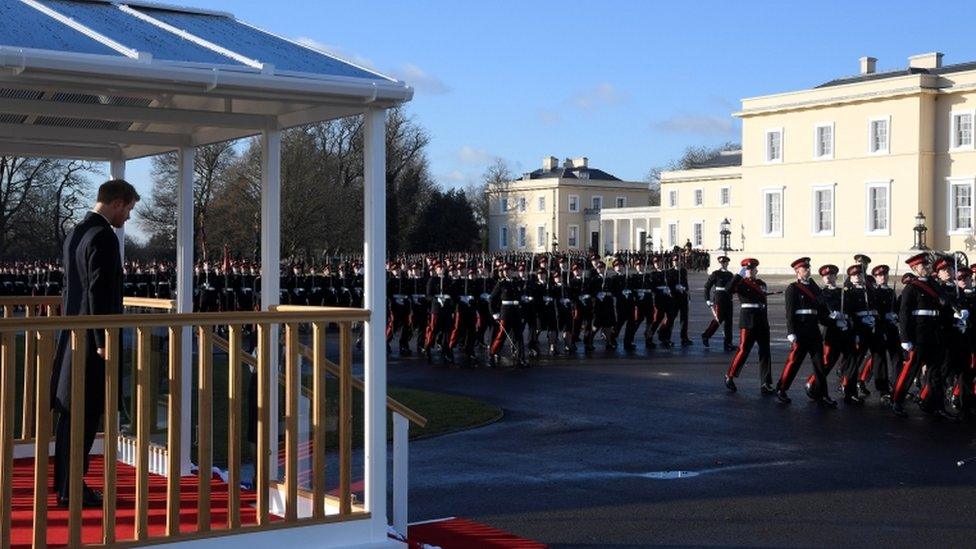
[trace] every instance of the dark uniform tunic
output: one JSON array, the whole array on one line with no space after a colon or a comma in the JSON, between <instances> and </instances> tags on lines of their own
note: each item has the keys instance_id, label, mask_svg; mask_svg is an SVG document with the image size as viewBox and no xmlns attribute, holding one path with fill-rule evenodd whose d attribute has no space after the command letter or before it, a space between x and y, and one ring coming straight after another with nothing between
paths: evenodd
<instances>
[{"instance_id":1,"label":"dark uniform tunic","mask_svg":"<svg viewBox=\"0 0 976 549\"><path fill-rule=\"evenodd\" d=\"M711 308L713 317L702 336L706 340L712 337L721 325L723 329L724 341L725 346L732 346L732 323L733 317L732 304L732 296L727 290L727 285L733 279L733 274L725 269L719 269L712 272L706 281L704 289L704 300L712 303Z\"/></svg>"},{"instance_id":2,"label":"dark uniform tunic","mask_svg":"<svg viewBox=\"0 0 976 549\"><path fill-rule=\"evenodd\" d=\"M740 338L739 348L732 361L726 376L733 378L738 376L754 345L758 343L759 347L760 373L760 383L771 387L772 383L770 356L770 329L768 320L767 301L767 286L761 279L747 279L736 274L729 283L729 291L739 297L740 305Z\"/></svg>"},{"instance_id":3,"label":"dark uniform tunic","mask_svg":"<svg viewBox=\"0 0 976 549\"><path fill-rule=\"evenodd\" d=\"M806 282L794 281L784 291L786 314L787 333L795 336L780 379L777 385L777 389L785 391L789 389L805 357L809 356L812 364L817 387L820 394L812 394L812 398L818 398L826 389L823 368L823 340L820 328L821 321L826 320L819 297L821 292L819 287L811 281Z\"/></svg>"},{"instance_id":4,"label":"dark uniform tunic","mask_svg":"<svg viewBox=\"0 0 976 549\"><path fill-rule=\"evenodd\" d=\"M922 406L940 406L943 400L940 383L945 340L943 334L947 316L951 317L947 304L933 281L926 277L919 277L910 281L903 289L899 314L900 334L901 342L913 344L900 370L892 396L892 401L897 404L903 404L911 382L919 375L923 365L927 366L922 382L922 389L919 396Z\"/></svg>"}]
</instances>

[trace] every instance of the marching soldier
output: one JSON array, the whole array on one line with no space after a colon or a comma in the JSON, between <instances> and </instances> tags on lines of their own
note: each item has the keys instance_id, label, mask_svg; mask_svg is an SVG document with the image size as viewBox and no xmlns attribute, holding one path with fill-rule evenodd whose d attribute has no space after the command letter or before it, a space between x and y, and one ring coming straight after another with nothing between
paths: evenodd
<instances>
[{"instance_id":1,"label":"marching soldier","mask_svg":"<svg viewBox=\"0 0 976 549\"><path fill-rule=\"evenodd\" d=\"M493 289L490 300L492 316L495 321L495 330L489 350L489 367L495 368L499 367L499 353L506 340L513 348L514 360L518 367L528 367L525 357L523 332L524 328L521 309L521 294L518 284L508 276L512 266L506 263L501 266L500 275Z\"/></svg>"},{"instance_id":2,"label":"marching soldier","mask_svg":"<svg viewBox=\"0 0 976 549\"><path fill-rule=\"evenodd\" d=\"M458 299L453 327L450 337L449 346L453 349L460 342L466 364L473 365L476 359L474 353L477 331L477 301L476 292L478 284L476 268L468 268L465 277L455 282Z\"/></svg>"},{"instance_id":3,"label":"marching soldier","mask_svg":"<svg viewBox=\"0 0 976 549\"><path fill-rule=\"evenodd\" d=\"M823 283L820 294L821 307L827 318L824 322L825 327L823 336L824 340L823 359L824 364L823 375L825 379L841 358L849 355L853 337L850 333L850 328L843 310L842 288L838 287L836 283L839 269L836 265L827 264L821 266L818 271ZM826 387L820 387L816 376L812 375L807 378L806 391L810 398L817 398L821 391L826 391Z\"/></svg>"},{"instance_id":4,"label":"marching soldier","mask_svg":"<svg viewBox=\"0 0 976 549\"><path fill-rule=\"evenodd\" d=\"M863 399L870 394L865 384L858 379L862 364L870 349L877 346L874 341L877 311L872 309L872 302L870 292L864 282L861 264L854 264L847 269L847 279L843 291L847 294L844 310L852 325L853 343L847 348L851 351L844 357L841 385L844 395L844 402L850 404L863 404Z\"/></svg>"},{"instance_id":5,"label":"marching soldier","mask_svg":"<svg viewBox=\"0 0 976 549\"><path fill-rule=\"evenodd\" d=\"M776 394L781 403L789 403L790 399L787 393L805 357L809 355L811 361L818 391L810 397L828 406L836 406L836 402L829 397L823 367L823 340L820 330L820 322L830 320L824 315L820 299L820 288L810 280L810 257L801 257L790 264L798 278L785 289L785 296L787 340L792 345L776 389Z\"/></svg>"},{"instance_id":6,"label":"marching soldier","mask_svg":"<svg viewBox=\"0 0 976 549\"><path fill-rule=\"evenodd\" d=\"M625 351L631 351L635 350L634 340L638 329L641 323L645 322L645 330L649 329L650 324L653 320L653 297L649 287L649 275L644 269L644 264L642 258L638 257L634 259L635 271L627 276L624 294L630 301L624 308L627 317L625 322L623 344Z\"/></svg>"},{"instance_id":7,"label":"marching soldier","mask_svg":"<svg viewBox=\"0 0 976 549\"><path fill-rule=\"evenodd\" d=\"M729 291L739 297L740 305L740 341L738 350L731 363L725 378L725 385L732 392L738 390L733 380L738 376L754 345L758 342L759 348L760 374L760 390L762 395L772 395L775 391L772 382L770 358L770 331L767 308L767 288L765 282L757 278L759 261L750 257L741 261L741 269L729 283Z\"/></svg>"},{"instance_id":8,"label":"marching soldier","mask_svg":"<svg viewBox=\"0 0 976 549\"><path fill-rule=\"evenodd\" d=\"M650 281L653 292L654 316L648 332L646 332L645 345L648 349L656 348L653 337L657 331L659 341L666 348L672 348L671 333L674 316L674 301L671 293L671 289L667 283L665 273L661 268L662 261L660 256L656 255L652 257L652 270L650 274Z\"/></svg>"},{"instance_id":9,"label":"marching soldier","mask_svg":"<svg viewBox=\"0 0 976 549\"><path fill-rule=\"evenodd\" d=\"M689 346L693 343L688 336L688 318L690 297L688 293L688 274L682 255L675 253L672 257L672 266L665 273L666 279L672 295L674 305L672 311L671 326L676 318L680 321L680 341L682 346Z\"/></svg>"},{"instance_id":10,"label":"marching soldier","mask_svg":"<svg viewBox=\"0 0 976 549\"><path fill-rule=\"evenodd\" d=\"M606 264L602 261L597 261L596 270L590 281L590 290L595 299L594 311L593 334L599 331L603 332L606 350L611 350L617 348L613 333L616 325L616 316L614 304L613 285L609 280L609 276L606 270ZM592 347L592 334L590 345Z\"/></svg>"},{"instance_id":11,"label":"marching soldier","mask_svg":"<svg viewBox=\"0 0 976 549\"><path fill-rule=\"evenodd\" d=\"M451 281L446 276L444 264L439 261L434 264L435 274L427 281L426 296L430 304L430 313L426 333L423 351L429 362L431 361L432 348L435 344L440 346L442 358L447 362L454 363L453 351L448 343L455 307L455 301L452 295Z\"/></svg>"},{"instance_id":12,"label":"marching soldier","mask_svg":"<svg viewBox=\"0 0 976 549\"><path fill-rule=\"evenodd\" d=\"M737 349L732 343L732 323L733 319L732 298L726 287L734 276L728 269L729 257L722 255L717 258L720 268L712 272L709 276L704 287L705 301L711 311L713 318L701 336L702 342L705 347L709 347L709 340L716 332L721 324L723 329L724 341L723 348L726 352Z\"/></svg>"},{"instance_id":13,"label":"marching soldier","mask_svg":"<svg viewBox=\"0 0 976 549\"><path fill-rule=\"evenodd\" d=\"M901 363L901 351L898 333L898 323L897 302L894 289L888 285L889 277L889 268L886 264L873 267L871 273L874 281L873 296L874 307L878 312L875 342L870 351L871 355L866 362L859 378L859 386L867 384L873 372L875 383L875 387L879 392L883 403L890 404L891 392L890 369Z\"/></svg>"},{"instance_id":14,"label":"marching soldier","mask_svg":"<svg viewBox=\"0 0 976 549\"><path fill-rule=\"evenodd\" d=\"M411 306L409 284L410 280L402 268L402 263L391 273L388 287L390 312L386 336L388 346L395 332L399 329L399 355L409 357L412 353L409 347L409 343L411 336L410 320ZM313 287L313 293L322 293L319 287L319 292L315 292Z\"/></svg>"}]
</instances>

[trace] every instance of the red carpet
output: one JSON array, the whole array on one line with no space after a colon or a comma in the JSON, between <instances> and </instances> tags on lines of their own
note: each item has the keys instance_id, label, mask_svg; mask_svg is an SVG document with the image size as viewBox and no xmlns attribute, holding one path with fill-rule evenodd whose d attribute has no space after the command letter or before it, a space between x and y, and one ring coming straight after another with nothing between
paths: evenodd
<instances>
[{"instance_id":1,"label":"red carpet","mask_svg":"<svg viewBox=\"0 0 976 549\"><path fill-rule=\"evenodd\" d=\"M409 545L411 549L418 549L424 545L436 546L445 549L508 548L525 549L536 549L548 547L546 545L519 537L504 531L482 524L465 519L457 518L448 519L409 526Z\"/></svg>"},{"instance_id":2,"label":"red carpet","mask_svg":"<svg viewBox=\"0 0 976 549\"><path fill-rule=\"evenodd\" d=\"M33 458L14 460L15 478L13 486L12 543L14 548L30 548L33 520ZM117 470L117 517L116 538L121 541L132 539L134 529L135 469L119 462ZM150 536L162 536L165 528L166 478L158 475L149 475L149 526ZM196 530L197 514L197 477L185 477L181 480L180 509L180 532L192 532ZM48 515L48 542L50 547L64 547L67 543L68 510L56 506L56 498L49 480ZM227 485L215 476L211 482L211 514L212 528L218 530L226 527L227 517ZM102 509L84 509L83 514L83 542L88 543L100 543L102 539ZM243 525L256 524L256 513L253 507L256 497L255 492L241 490L241 521ZM93 456L86 483L93 488L102 490L103 463L101 456ZM48 478L53 479L53 460L50 465Z\"/></svg>"}]
</instances>

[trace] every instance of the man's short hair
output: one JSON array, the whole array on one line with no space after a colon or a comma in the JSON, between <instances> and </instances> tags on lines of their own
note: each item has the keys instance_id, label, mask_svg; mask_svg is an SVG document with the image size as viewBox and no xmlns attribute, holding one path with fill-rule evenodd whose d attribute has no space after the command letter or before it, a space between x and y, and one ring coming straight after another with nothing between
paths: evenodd
<instances>
[{"instance_id":1,"label":"man's short hair","mask_svg":"<svg viewBox=\"0 0 976 549\"><path fill-rule=\"evenodd\" d=\"M97 201L104 204L108 204L116 200L123 200L126 205L136 202L140 200L140 196L132 184L122 179L112 179L99 186L97 197Z\"/></svg>"}]
</instances>

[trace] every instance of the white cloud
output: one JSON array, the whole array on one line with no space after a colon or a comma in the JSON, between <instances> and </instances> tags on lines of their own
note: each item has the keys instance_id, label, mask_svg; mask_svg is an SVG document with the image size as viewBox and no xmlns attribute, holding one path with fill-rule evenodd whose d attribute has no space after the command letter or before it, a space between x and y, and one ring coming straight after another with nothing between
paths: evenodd
<instances>
[{"instance_id":1,"label":"white cloud","mask_svg":"<svg viewBox=\"0 0 976 549\"><path fill-rule=\"evenodd\" d=\"M485 149L477 149L469 145L464 145L457 153L457 158L462 164L486 165L497 157L491 154Z\"/></svg>"},{"instance_id":2,"label":"white cloud","mask_svg":"<svg viewBox=\"0 0 976 549\"><path fill-rule=\"evenodd\" d=\"M409 84L418 92L432 94L444 94L450 92L450 87L445 84L441 79L429 73L413 63L405 63L399 67L388 71L390 75Z\"/></svg>"},{"instance_id":3,"label":"white cloud","mask_svg":"<svg viewBox=\"0 0 976 549\"><path fill-rule=\"evenodd\" d=\"M342 47L323 43L308 37L299 37L294 40L301 44L345 61L370 69L376 70L375 65L371 59L360 55L345 51Z\"/></svg>"},{"instance_id":4,"label":"white cloud","mask_svg":"<svg viewBox=\"0 0 976 549\"><path fill-rule=\"evenodd\" d=\"M679 115L651 123L652 129L667 133L680 133L713 136L724 136L734 134L736 129L733 119L727 116L697 115Z\"/></svg>"},{"instance_id":5,"label":"white cloud","mask_svg":"<svg viewBox=\"0 0 976 549\"><path fill-rule=\"evenodd\" d=\"M616 89L612 84L606 83L600 83L594 88L583 91L570 98L570 104L581 110L588 111L596 109L605 106L617 104L624 102L627 98L626 94Z\"/></svg>"}]
</instances>

